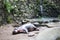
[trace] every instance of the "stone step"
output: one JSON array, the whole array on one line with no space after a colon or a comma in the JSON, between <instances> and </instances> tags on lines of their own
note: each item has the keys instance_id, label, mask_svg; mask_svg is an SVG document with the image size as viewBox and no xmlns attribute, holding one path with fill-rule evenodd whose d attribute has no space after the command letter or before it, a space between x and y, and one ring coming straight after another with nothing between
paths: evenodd
<instances>
[{"instance_id":1,"label":"stone step","mask_svg":"<svg viewBox=\"0 0 60 40\"><path fill-rule=\"evenodd\" d=\"M3 13L5 12L1 13L0 14L5 14Z\"/></svg>"},{"instance_id":2,"label":"stone step","mask_svg":"<svg viewBox=\"0 0 60 40\"><path fill-rule=\"evenodd\" d=\"M5 13L0 13L0 17L1 16Z\"/></svg>"},{"instance_id":3,"label":"stone step","mask_svg":"<svg viewBox=\"0 0 60 40\"><path fill-rule=\"evenodd\" d=\"M1 6L2 6L1 2L0 5Z\"/></svg>"},{"instance_id":4,"label":"stone step","mask_svg":"<svg viewBox=\"0 0 60 40\"><path fill-rule=\"evenodd\" d=\"M0 13L4 13L5 12L0 10Z\"/></svg>"},{"instance_id":5,"label":"stone step","mask_svg":"<svg viewBox=\"0 0 60 40\"><path fill-rule=\"evenodd\" d=\"M4 9L0 9L0 13L5 11L4 10Z\"/></svg>"},{"instance_id":6,"label":"stone step","mask_svg":"<svg viewBox=\"0 0 60 40\"><path fill-rule=\"evenodd\" d=\"M1 14L5 12L0 12L0 14Z\"/></svg>"},{"instance_id":7,"label":"stone step","mask_svg":"<svg viewBox=\"0 0 60 40\"><path fill-rule=\"evenodd\" d=\"M2 6L0 6L0 9L4 9L4 7Z\"/></svg>"}]
</instances>

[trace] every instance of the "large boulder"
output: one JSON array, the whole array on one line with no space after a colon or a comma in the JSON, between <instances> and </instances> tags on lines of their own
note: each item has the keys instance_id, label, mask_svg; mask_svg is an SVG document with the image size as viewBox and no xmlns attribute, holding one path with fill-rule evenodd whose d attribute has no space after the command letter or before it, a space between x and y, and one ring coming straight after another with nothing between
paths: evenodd
<instances>
[{"instance_id":1,"label":"large boulder","mask_svg":"<svg viewBox=\"0 0 60 40\"><path fill-rule=\"evenodd\" d=\"M50 27L60 27L60 22L56 22L56 23L51 22L51 23L44 24Z\"/></svg>"},{"instance_id":2,"label":"large boulder","mask_svg":"<svg viewBox=\"0 0 60 40\"><path fill-rule=\"evenodd\" d=\"M57 27L53 28L48 28L43 31L39 33L35 39L36 40L60 40L60 27Z\"/></svg>"}]
</instances>

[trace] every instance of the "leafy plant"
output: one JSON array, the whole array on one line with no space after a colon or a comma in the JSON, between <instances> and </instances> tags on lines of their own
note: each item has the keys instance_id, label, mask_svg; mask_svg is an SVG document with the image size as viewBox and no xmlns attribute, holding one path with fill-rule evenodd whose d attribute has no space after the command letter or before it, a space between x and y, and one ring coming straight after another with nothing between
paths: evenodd
<instances>
[{"instance_id":1,"label":"leafy plant","mask_svg":"<svg viewBox=\"0 0 60 40\"><path fill-rule=\"evenodd\" d=\"M11 4L9 0L4 0L3 2L5 6L8 13L10 13L13 8L14 10L14 8Z\"/></svg>"},{"instance_id":2,"label":"leafy plant","mask_svg":"<svg viewBox=\"0 0 60 40\"><path fill-rule=\"evenodd\" d=\"M56 10L60 9L59 6L57 6L53 1L52 2L50 2L46 0L44 1L43 1L43 8L44 8L44 12L46 12L44 13L47 16L48 15L48 17L57 17L59 15L59 11ZM46 13L46 14L45 13Z\"/></svg>"},{"instance_id":3,"label":"leafy plant","mask_svg":"<svg viewBox=\"0 0 60 40\"><path fill-rule=\"evenodd\" d=\"M5 15L6 15L5 19L6 17L6 21L7 23L11 23L12 20L10 19L12 19L10 15L12 9L14 9L14 8L11 4L10 0L3 0L4 5L6 10L7 11Z\"/></svg>"},{"instance_id":4,"label":"leafy plant","mask_svg":"<svg viewBox=\"0 0 60 40\"><path fill-rule=\"evenodd\" d=\"M7 18L7 23L12 23L12 19L9 15Z\"/></svg>"}]
</instances>

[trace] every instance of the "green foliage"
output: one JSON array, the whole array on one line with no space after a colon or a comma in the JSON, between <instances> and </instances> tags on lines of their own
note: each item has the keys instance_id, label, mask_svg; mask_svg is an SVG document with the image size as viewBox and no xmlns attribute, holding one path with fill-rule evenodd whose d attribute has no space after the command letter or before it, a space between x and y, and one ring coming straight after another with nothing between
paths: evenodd
<instances>
[{"instance_id":1,"label":"green foliage","mask_svg":"<svg viewBox=\"0 0 60 40\"><path fill-rule=\"evenodd\" d=\"M47 4L48 2L48 0L44 0L43 3L43 4Z\"/></svg>"},{"instance_id":2,"label":"green foliage","mask_svg":"<svg viewBox=\"0 0 60 40\"><path fill-rule=\"evenodd\" d=\"M40 0L36 0L36 4L39 5L40 4Z\"/></svg>"},{"instance_id":3,"label":"green foliage","mask_svg":"<svg viewBox=\"0 0 60 40\"><path fill-rule=\"evenodd\" d=\"M13 7L10 1L11 0L3 0L4 5L6 10L7 10L6 17L6 19L7 23L11 23L12 21L12 19L10 15L12 9L14 9L14 5Z\"/></svg>"},{"instance_id":4,"label":"green foliage","mask_svg":"<svg viewBox=\"0 0 60 40\"><path fill-rule=\"evenodd\" d=\"M40 19L41 15L40 10L40 5L44 6L43 7L44 15L48 16L55 15L54 12L55 14L55 12L60 10L59 6L58 6L53 2L49 2L49 0L43 0L41 5L40 2L42 0L4 0L4 4L6 7L6 9L8 13L8 19L7 17L8 23L10 21L10 17L9 16L11 12L15 18L17 19L19 16L20 19L25 18L31 17L32 15L32 17L35 16L36 17L37 15ZM15 17L14 15L15 13L16 15ZM57 14L58 14L58 13L57 12Z\"/></svg>"},{"instance_id":5,"label":"green foliage","mask_svg":"<svg viewBox=\"0 0 60 40\"><path fill-rule=\"evenodd\" d=\"M50 17L57 17L59 12L59 11L56 10L60 9L59 6L58 6L52 1L53 2L49 2L49 0L44 0L43 3L44 12L46 12L49 18ZM45 13L45 15L46 15L46 14Z\"/></svg>"},{"instance_id":6,"label":"green foliage","mask_svg":"<svg viewBox=\"0 0 60 40\"><path fill-rule=\"evenodd\" d=\"M3 2L6 8L8 13L10 13L13 8L14 8L11 4L9 0L4 0Z\"/></svg>"},{"instance_id":7,"label":"green foliage","mask_svg":"<svg viewBox=\"0 0 60 40\"><path fill-rule=\"evenodd\" d=\"M60 15L58 15L59 20L60 19Z\"/></svg>"},{"instance_id":8,"label":"green foliage","mask_svg":"<svg viewBox=\"0 0 60 40\"><path fill-rule=\"evenodd\" d=\"M9 15L7 18L7 23L12 23L12 19Z\"/></svg>"},{"instance_id":9,"label":"green foliage","mask_svg":"<svg viewBox=\"0 0 60 40\"><path fill-rule=\"evenodd\" d=\"M19 0L14 0L16 2Z\"/></svg>"}]
</instances>

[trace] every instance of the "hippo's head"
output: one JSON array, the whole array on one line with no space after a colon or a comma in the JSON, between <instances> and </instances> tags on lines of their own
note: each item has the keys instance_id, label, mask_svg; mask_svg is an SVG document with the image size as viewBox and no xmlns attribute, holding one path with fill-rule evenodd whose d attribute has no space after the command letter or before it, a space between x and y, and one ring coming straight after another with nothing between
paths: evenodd
<instances>
[{"instance_id":1,"label":"hippo's head","mask_svg":"<svg viewBox=\"0 0 60 40\"><path fill-rule=\"evenodd\" d=\"M13 35L18 34L18 30L14 30L12 33Z\"/></svg>"}]
</instances>

